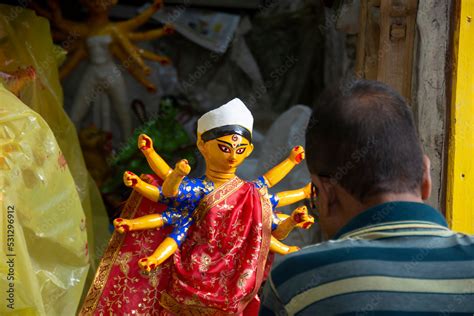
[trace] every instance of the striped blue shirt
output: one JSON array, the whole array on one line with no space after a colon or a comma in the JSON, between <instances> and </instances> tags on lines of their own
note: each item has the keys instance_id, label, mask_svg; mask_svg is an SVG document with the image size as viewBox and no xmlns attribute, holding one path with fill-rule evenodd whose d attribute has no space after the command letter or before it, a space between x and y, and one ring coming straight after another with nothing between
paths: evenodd
<instances>
[{"instance_id":1,"label":"striped blue shirt","mask_svg":"<svg viewBox=\"0 0 474 316\"><path fill-rule=\"evenodd\" d=\"M474 237L454 232L447 228L446 221L438 211L425 204L408 202L392 202L379 205L363 212L350 221L332 240L304 248L299 252L290 255L280 264L272 270L263 291L260 315L469 315L474 316Z\"/></svg>"}]
</instances>

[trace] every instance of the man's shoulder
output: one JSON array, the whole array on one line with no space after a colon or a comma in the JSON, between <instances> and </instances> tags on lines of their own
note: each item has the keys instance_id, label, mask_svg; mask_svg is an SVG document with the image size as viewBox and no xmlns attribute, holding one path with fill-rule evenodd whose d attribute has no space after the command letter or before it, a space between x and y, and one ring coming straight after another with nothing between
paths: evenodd
<instances>
[{"instance_id":1,"label":"man's shoulder","mask_svg":"<svg viewBox=\"0 0 474 316\"><path fill-rule=\"evenodd\" d=\"M458 293L465 293L466 287L471 287L474 279L474 236L454 233L440 236L418 236L412 231L410 235L375 240L359 239L345 239L325 242L304 248L299 252L290 255L272 270L269 280L269 286L280 302L291 315L303 310L308 313L317 308L323 314L334 314L336 310L354 310L354 302L369 304L375 294L384 305L395 302L403 295L410 297L418 294L412 306L406 308L416 310L436 299L442 304ZM472 301L474 305L474 293L472 293ZM422 303L415 303L418 299Z\"/></svg>"},{"instance_id":2,"label":"man's shoulder","mask_svg":"<svg viewBox=\"0 0 474 316\"><path fill-rule=\"evenodd\" d=\"M376 266L390 266L393 271L417 261L419 267L422 262L447 262L474 261L474 236L454 233L450 236L441 238L426 236L416 236L378 239L379 240L353 239L332 240L305 247L300 251L289 255L278 265L272 271L273 282L278 286L297 276L307 274L318 274L322 271L330 271L334 276L342 278L354 274L362 262L368 271Z\"/></svg>"},{"instance_id":3,"label":"man's shoulder","mask_svg":"<svg viewBox=\"0 0 474 316\"><path fill-rule=\"evenodd\" d=\"M312 257L316 257L320 259L327 258L333 258L334 260L341 261L348 259L348 254L353 253L352 249L357 248L361 248L374 247L378 246L371 241L360 239L343 239L341 240L331 240L303 247L300 251L287 255L282 263L290 262L307 261Z\"/></svg>"},{"instance_id":4,"label":"man's shoulder","mask_svg":"<svg viewBox=\"0 0 474 316\"><path fill-rule=\"evenodd\" d=\"M296 275L305 273L324 266L351 260L354 260L355 248L364 247L370 247L370 245L367 241L347 239L349 240L332 240L323 242L313 245L304 247L299 251L286 256L282 262L272 269L272 274L273 282L278 285L282 283Z\"/></svg>"},{"instance_id":5,"label":"man's shoulder","mask_svg":"<svg viewBox=\"0 0 474 316\"><path fill-rule=\"evenodd\" d=\"M380 254L382 249L406 249L435 248L468 247L474 247L474 235L469 235L461 233L451 232L452 233L441 238L437 236L417 236L407 232L406 236L400 235L390 238L369 239L357 238L351 238L325 241L320 243L304 247L299 251L286 256L284 262L288 260L293 262L300 261L305 261L313 256L320 258L330 257L336 260L344 261L349 259L354 260L358 256L362 256L371 250L376 249L376 253Z\"/></svg>"}]
</instances>

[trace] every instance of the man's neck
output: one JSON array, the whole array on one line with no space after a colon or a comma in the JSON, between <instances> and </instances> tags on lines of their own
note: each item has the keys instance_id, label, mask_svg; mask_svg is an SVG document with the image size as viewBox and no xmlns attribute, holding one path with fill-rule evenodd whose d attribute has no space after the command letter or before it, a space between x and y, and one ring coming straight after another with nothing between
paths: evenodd
<instances>
[{"instance_id":1,"label":"man's neck","mask_svg":"<svg viewBox=\"0 0 474 316\"><path fill-rule=\"evenodd\" d=\"M419 195L412 193L386 193L388 194L383 194L375 196L364 201L363 206L365 210L380 204L391 202L414 202L423 203L422 199Z\"/></svg>"},{"instance_id":2,"label":"man's neck","mask_svg":"<svg viewBox=\"0 0 474 316\"><path fill-rule=\"evenodd\" d=\"M384 203L393 202L415 202L422 203L423 201L419 195L411 193L389 193L387 194L381 194L367 199L362 203L350 195L349 194L345 194L343 199L339 200L342 205L339 205L340 215L336 225L326 228L328 236L331 237L335 234L355 217L358 215L371 208Z\"/></svg>"}]
</instances>

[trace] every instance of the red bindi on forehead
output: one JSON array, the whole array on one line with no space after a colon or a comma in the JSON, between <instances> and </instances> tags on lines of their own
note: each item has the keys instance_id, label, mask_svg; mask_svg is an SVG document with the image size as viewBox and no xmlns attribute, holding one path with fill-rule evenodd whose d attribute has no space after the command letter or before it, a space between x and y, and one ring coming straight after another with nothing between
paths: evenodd
<instances>
[{"instance_id":1,"label":"red bindi on forehead","mask_svg":"<svg viewBox=\"0 0 474 316\"><path fill-rule=\"evenodd\" d=\"M242 137L240 135L234 134L231 138L233 142L232 144L232 148L233 146L234 148L242 142Z\"/></svg>"}]
</instances>

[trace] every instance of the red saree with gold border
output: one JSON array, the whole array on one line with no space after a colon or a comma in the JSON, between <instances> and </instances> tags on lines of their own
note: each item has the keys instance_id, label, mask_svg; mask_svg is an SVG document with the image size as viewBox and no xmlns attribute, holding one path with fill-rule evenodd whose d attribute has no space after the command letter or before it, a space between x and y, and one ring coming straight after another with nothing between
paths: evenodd
<instances>
[{"instance_id":1,"label":"red saree with gold border","mask_svg":"<svg viewBox=\"0 0 474 316\"><path fill-rule=\"evenodd\" d=\"M102 260L92 285L86 297L80 315L258 315L259 303L257 293L271 264L268 258L271 234L272 209L265 188L259 190L253 184L235 177L203 198L193 214L195 221L180 249L168 260L149 274L144 274L139 270L137 262L141 258L149 255L169 233L170 229L151 230L130 232L124 235L114 233ZM134 218L163 211L165 206L151 202L134 192L129 199L122 214L126 218ZM154 177L152 183L156 184Z\"/></svg>"}]
</instances>

